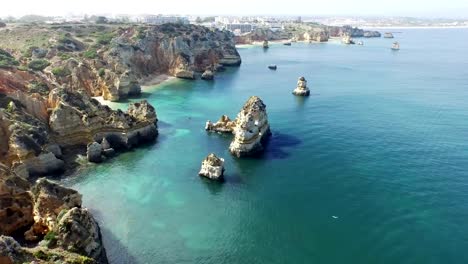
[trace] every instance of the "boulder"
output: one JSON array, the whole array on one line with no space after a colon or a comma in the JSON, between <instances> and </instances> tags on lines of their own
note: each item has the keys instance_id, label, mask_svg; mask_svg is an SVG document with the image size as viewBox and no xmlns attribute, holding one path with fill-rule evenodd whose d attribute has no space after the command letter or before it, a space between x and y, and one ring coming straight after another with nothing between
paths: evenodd
<instances>
[{"instance_id":1,"label":"boulder","mask_svg":"<svg viewBox=\"0 0 468 264\"><path fill-rule=\"evenodd\" d=\"M238 157L253 155L263 150L263 142L270 134L270 128L266 111L266 106L260 98L256 96L252 96L247 101L237 116L236 121L236 125L234 129L235 138L231 143L229 149L232 154Z\"/></svg>"},{"instance_id":2,"label":"boulder","mask_svg":"<svg viewBox=\"0 0 468 264\"><path fill-rule=\"evenodd\" d=\"M63 155L62 152L61 147L57 144L52 144L45 147L45 150L54 154L56 158L61 159Z\"/></svg>"},{"instance_id":3,"label":"boulder","mask_svg":"<svg viewBox=\"0 0 468 264\"><path fill-rule=\"evenodd\" d=\"M76 207L69 210L58 219L57 234L57 245L66 250L80 254L94 259L99 263L107 263L106 253L103 244L99 226L88 210Z\"/></svg>"},{"instance_id":4,"label":"boulder","mask_svg":"<svg viewBox=\"0 0 468 264\"><path fill-rule=\"evenodd\" d=\"M195 79L195 75L194 71L183 69L178 69L175 74L175 75L177 78L186 79Z\"/></svg>"},{"instance_id":5,"label":"boulder","mask_svg":"<svg viewBox=\"0 0 468 264\"><path fill-rule=\"evenodd\" d=\"M206 177L210 179L217 180L221 180L223 179L224 169L224 159L217 157L215 154L211 153L202 161L201 169L199 173L200 176Z\"/></svg>"},{"instance_id":6,"label":"boulder","mask_svg":"<svg viewBox=\"0 0 468 264\"><path fill-rule=\"evenodd\" d=\"M298 81L297 86L293 91L294 96L295 95L302 96L308 96L310 95L310 91L307 86L307 82L305 78L304 77L300 77Z\"/></svg>"},{"instance_id":7,"label":"boulder","mask_svg":"<svg viewBox=\"0 0 468 264\"><path fill-rule=\"evenodd\" d=\"M52 153L48 152L49 153L43 153L36 157L29 158L22 163L18 163L14 166L14 170L16 174L24 178L57 174L63 172L65 169L65 165L64 161L59 159Z\"/></svg>"},{"instance_id":8,"label":"boulder","mask_svg":"<svg viewBox=\"0 0 468 264\"><path fill-rule=\"evenodd\" d=\"M212 71L210 70L205 70L205 73L204 71L201 77L201 79L206 80L212 80L214 79L214 75Z\"/></svg>"},{"instance_id":9,"label":"boulder","mask_svg":"<svg viewBox=\"0 0 468 264\"><path fill-rule=\"evenodd\" d=\"M96 142L93 142L87 145L87 158L89 162L98 163L102 162L102 145Z\"/></svg>"}]
</instances>

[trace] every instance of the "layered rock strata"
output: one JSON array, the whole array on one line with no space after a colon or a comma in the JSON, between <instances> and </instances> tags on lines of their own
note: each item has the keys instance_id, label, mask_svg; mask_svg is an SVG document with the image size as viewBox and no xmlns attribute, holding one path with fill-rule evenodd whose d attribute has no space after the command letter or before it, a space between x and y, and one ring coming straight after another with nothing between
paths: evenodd
<instances>
[{"instance_id":1,"label":"layered rock strata","mask_svg":"<svg viewBox=\"0 0 468 264\"><path fill-rule=\"evenodd\" d=\"M42 178L37 181L31 186L28 182L12 173L3 171L3 175L0 175L0 216L0 234L5 235L17 234L21 230L30 227L24 235L25 239L30 241L28 248L24 248L11 237L0 236L0 256L4 258L2 263L14 263L37 260L42 261L67 261L88 259L89 263L108 263L98 224L87 210L82 208L81 195L74 190L66 188ZM40 242L35 246L34 242Z\"/></svg>"},{"instance_id":2,"label":"layered rock strata","mask_svg":"<svg viewBox=\"0 0 468 264\"><path fill-rule=\"evenodd\" d=\"M206 177L213 180L221 180L223 179L224 169L224 159L218 157L213 153L211 153L203 160L199 174L201 176Z\"/></svg>"},{"instance_id":3,"label":"layered rock strata","mask_svg":"<svg viewBox=\"0 0 468 264\"><path fill-rule=\"evenodd\" d=\"M260 98L256 96L251 96L238 114L235 120L231 120L225 114L215 124L208 120L205 126L206 130L211 132L226 133L230 133L234 134L234 138L229 147L230 152L234 155L238 157L253 155L263 150L263 143L271 134L266 111L266 106Z\"/></svg>"},{"instance_id":4,"label":"layered rock strata","mask_svg":"<svg viewBox=\"0 0 468 264\"><path fill-rule=\"evenodd\" d=\"M227 133L233 133L234 129L236 125L236 120L231 120L228 116L224 115L222 115L218 121L214 123L213 123L209 120L206 122L205 126L205 130L214 132Z\"/></svg>"},{"instance_id":5,"label":"layered rock strata","mask_svg":"<svg viewBox=\"0 0 468 264\"><path fill-rule=\"evenodd\" d=\"M260 98L252 95L244 105L242 109L237 116L234 131L235 136L229 147L230 152L237 157L248 156L263 151L263 142L271 133L266 110L266 106Z\"/></svg>"},{"instance_id":6,"label":"layered rock strata","mask_svg":"<svg viewBox=\"0 0 468 264\"><path fill-rule=\"evenodd\" d=\"M307 85L307 82L305 78L304 77L300 77L298 81L297 86L293 91L292 93L295 95L302 96L308 96L310 95L310 91Z\"/></svg>"}]
</instances>

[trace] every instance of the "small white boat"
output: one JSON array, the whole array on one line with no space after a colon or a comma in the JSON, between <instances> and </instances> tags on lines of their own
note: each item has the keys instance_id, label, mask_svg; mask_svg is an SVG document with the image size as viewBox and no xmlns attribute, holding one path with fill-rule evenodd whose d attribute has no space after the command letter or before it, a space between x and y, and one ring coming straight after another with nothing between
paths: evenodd
<instances>
[{"instance_id":1,"label":"small white boat","mask_svg":"<svg viewBox=\"0 0 468 264\"><path fill-rule=\"evenodd\" d=\"M268 68L272 70L276 70L277 69L277 65L269 65Z\"/></svg>"},{"instance_id":2,"label":"small white boat","mask_svg":"<svg viewBox=\"0 0 468 264\"><path fill-rule=\"evenodd\" d=\"M398 42L394 42L392 45L391 49L394 50L399 50L400 48L400 46Z\"/></svg>"},{"instance_id":3,"label":"small white boat","mask_svg":"<svg viewBox=\"0 0 468 264\"><path fill-rule=\"evenodd\" d=\"M363 45L365 44L361 41L359 41L358 40L357 45Z\"/></svg>"}]
</instances>

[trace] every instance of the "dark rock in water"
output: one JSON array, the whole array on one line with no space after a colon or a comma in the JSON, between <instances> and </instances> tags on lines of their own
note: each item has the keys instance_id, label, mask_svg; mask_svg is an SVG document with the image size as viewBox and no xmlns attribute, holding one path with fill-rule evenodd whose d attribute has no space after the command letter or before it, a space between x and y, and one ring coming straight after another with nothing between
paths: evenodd
<instances>
[{"instance_id":1,"label":"dark rock in water","mask_svg":"<svg viewBox=\"0 0 468 264\"><path fill-rule=\"evenodd\" d=\"M214 153L210 153L202 162L201 169L199 173L200 176L202 176L215 180L222 180L224 172L224 159L217 157Z\"/></svg>"},{"instance_id":2,"label":"dark rock in water","mask_svg":"<svg viewBox=\"0 0 468 264\"><path fill-rule=\"evenodd\" d=\"M99 163L102 162L102 148L101 144L97 143L98 142L94 142L87 145L87 158L89 162Z\"/></svg>"},{"instance_id":3,"label":"dark rock in water","mask_svg":"<svg viewBox=\"0 0 468 264\"><path fill-rule=\"evenodd\" d=\"M114 157L116 154L115 150L112 148L107 148L109 149L104 149L103 151L103 155L106 157L111 158L109 157Z\"/></svg>"},{"instance_id":4,"label":"dark rock in water","mask_svg":"<svg viewBox=\"0 0 468 264\"><path fill-rule=\"evenodd\" d=\"M214 75L212 71L210 70L204 70L206 71L202 74L201 79L206 80L212 80L214 79Z\"/></svg>"}]
</instances>

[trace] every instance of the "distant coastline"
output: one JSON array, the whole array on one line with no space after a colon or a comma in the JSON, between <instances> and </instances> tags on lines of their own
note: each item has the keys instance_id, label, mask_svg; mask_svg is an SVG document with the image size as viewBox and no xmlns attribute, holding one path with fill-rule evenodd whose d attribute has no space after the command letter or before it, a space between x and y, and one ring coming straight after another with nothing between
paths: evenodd
<instances>
[{"instance_id":1,"label":"distant coastline","mask_svg":"<svg viewBox=\"0 0 468 264\"><path fill-rule=\"evenodd\" d=\"M462 25L464 26L362 26L363 29L444 29L463 28L468 28L468 26Z\"/></svg>"}]
</instances>

